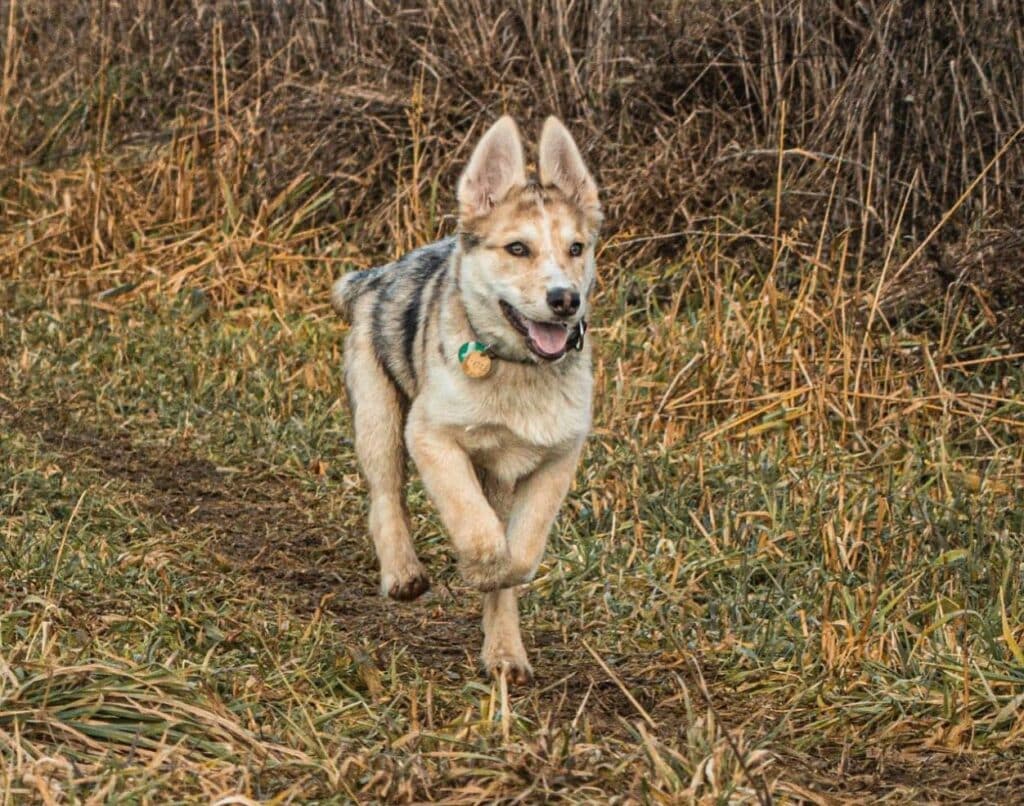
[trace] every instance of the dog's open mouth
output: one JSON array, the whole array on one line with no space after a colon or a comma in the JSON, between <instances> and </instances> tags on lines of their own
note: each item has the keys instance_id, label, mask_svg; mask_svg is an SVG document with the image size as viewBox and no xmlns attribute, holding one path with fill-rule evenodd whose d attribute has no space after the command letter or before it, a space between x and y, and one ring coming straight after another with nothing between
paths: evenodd
<instances>
[{"instance_id":1,"label":"dog's open mouth","mask_svg":"<svg viewBox=\"0 0 1024 806\"><path fill-rule=\"evenodd\" d=\"M569 329L564 323L538 322L527 318L504 300L500 300L500 306L505 317L516 330L526 337L526 342L529 349L540 358L551 361L556 360L564 355L568 349Z\"/></svg>"}]
</instances>

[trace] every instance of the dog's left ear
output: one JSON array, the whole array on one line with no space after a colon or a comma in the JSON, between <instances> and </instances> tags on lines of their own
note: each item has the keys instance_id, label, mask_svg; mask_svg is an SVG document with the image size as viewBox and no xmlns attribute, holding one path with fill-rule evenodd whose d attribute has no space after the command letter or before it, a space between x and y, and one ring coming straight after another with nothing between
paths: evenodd
<instances>
[{"instance_id":1,"label":"dog's left ear","mask_svg":"<svg viewBox=\"0 0 1024 806\"><path fill-rule=\"evenodd\" d=\"M599 213L600 208L597 185L584 164L577 145L564 125L555 116L549 116L544 123L539 144L539 178L542 185L554 185L585 210Z\"/></svg>"}]
</instances>

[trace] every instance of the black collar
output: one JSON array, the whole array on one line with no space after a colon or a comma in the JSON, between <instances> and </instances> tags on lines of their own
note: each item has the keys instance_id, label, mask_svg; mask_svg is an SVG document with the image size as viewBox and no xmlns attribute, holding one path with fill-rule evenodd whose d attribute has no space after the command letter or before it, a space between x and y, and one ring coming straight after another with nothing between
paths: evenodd
<instances>
[{"instance_id":1,"label":"black collar","mask_svg":"<svg viewBox=\"0 0 1024 806\"><path fill-rule=\"evenodd\" d=\"M567 350L574 349L578 351L583 350L585 334L588 326L586 320L582 319L577 324L576 328L569 336L567 343Z\"/></svg>"}]
</instances>

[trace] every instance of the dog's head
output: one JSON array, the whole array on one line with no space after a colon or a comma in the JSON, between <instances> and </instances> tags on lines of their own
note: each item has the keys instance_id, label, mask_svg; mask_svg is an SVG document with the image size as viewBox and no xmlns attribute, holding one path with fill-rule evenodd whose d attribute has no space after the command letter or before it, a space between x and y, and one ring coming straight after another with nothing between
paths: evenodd
<instances>
[{"instance_id":1,"label":"dog's head","mask_svg":"<svg viewBox=\"0 0 1024 806\"><path fill-rule=\"evenodd\" d=\"M560 121L550 116L544 124L539 145L538 175L536 181L527 180L519 132L513 120L505 116L492 126L478 144L458 185L460 261L460 281L463 300L477 334L503 356L529 362L558 361L570 348L571 336L585 318L595 278L594 250L602 216L596 184L583 162L574 140Z\"/></svg>"}]
</instances>

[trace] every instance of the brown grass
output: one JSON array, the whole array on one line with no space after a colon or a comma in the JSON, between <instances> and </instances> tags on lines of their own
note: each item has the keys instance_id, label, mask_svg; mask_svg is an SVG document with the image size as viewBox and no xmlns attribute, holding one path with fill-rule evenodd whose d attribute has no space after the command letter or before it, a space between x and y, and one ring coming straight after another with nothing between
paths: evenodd
<instances>
[{"instance_id":1,"label":"brown grass","mask_svg":"<svg viewBox=\"0 0 1024 806\"><path fill-rule=\"evenodd\" d=\"M691 240L715 230L739 244L769 232L768 221L822 248L850 234L858 268L923 239L998 150L1020 134L1024 113L1019 77L1024 67L1023 11L1016 2L721 3L524 2L492 7L481 0L454 0L433 4L329 4L307 0L294 4L216 2L193 9L172 3L8 3L0 147L10 161L4 173L10 223L51 215L39 237L60 251L62 262L89 268L194 229L198 222L217 221L222 236L246 236L246 246L268 235L296 234L302 222L331 226L329 238L313 238L307 252L383 256L444 230L454 179L482 125L507 110L528 124L553 111L570 120L603 182L613 238L628 245L617 257L627 263L676 254ZM938 234L937 244L968 240L979 220L1012 227L1024 186L1024 148L1008 149ZM202 253L154 261L183 267L207 257Z\"/></svg>"},{"instance_id":2,"label":"brown grass","mask_svg":"<svg viewBox=\"0 0 1024 806\"><path fill-rule=\"evenodd\" d=\"M1003 803L1021 788L1023 588L1021 238L1024 19L1015 2L656 3L448 0L432 4L7 2L0 5L4 47L0 96L0 530L0 792L6 801L214 799L231 793L259 799L673 801L969 799ZM539 686L510 694L475 677L476 600L459 586L438 525L418 486L411 493L415 526L437 593L419 606L380 608L339 378L340 328L325 304L331 278L452 230L453 182L475 138L503 110L532 128L552 110L566 118L600 179L609 216L593 335L599 351L597 429L546 561L523 603Z\"/></svg>"}]
</instances>

